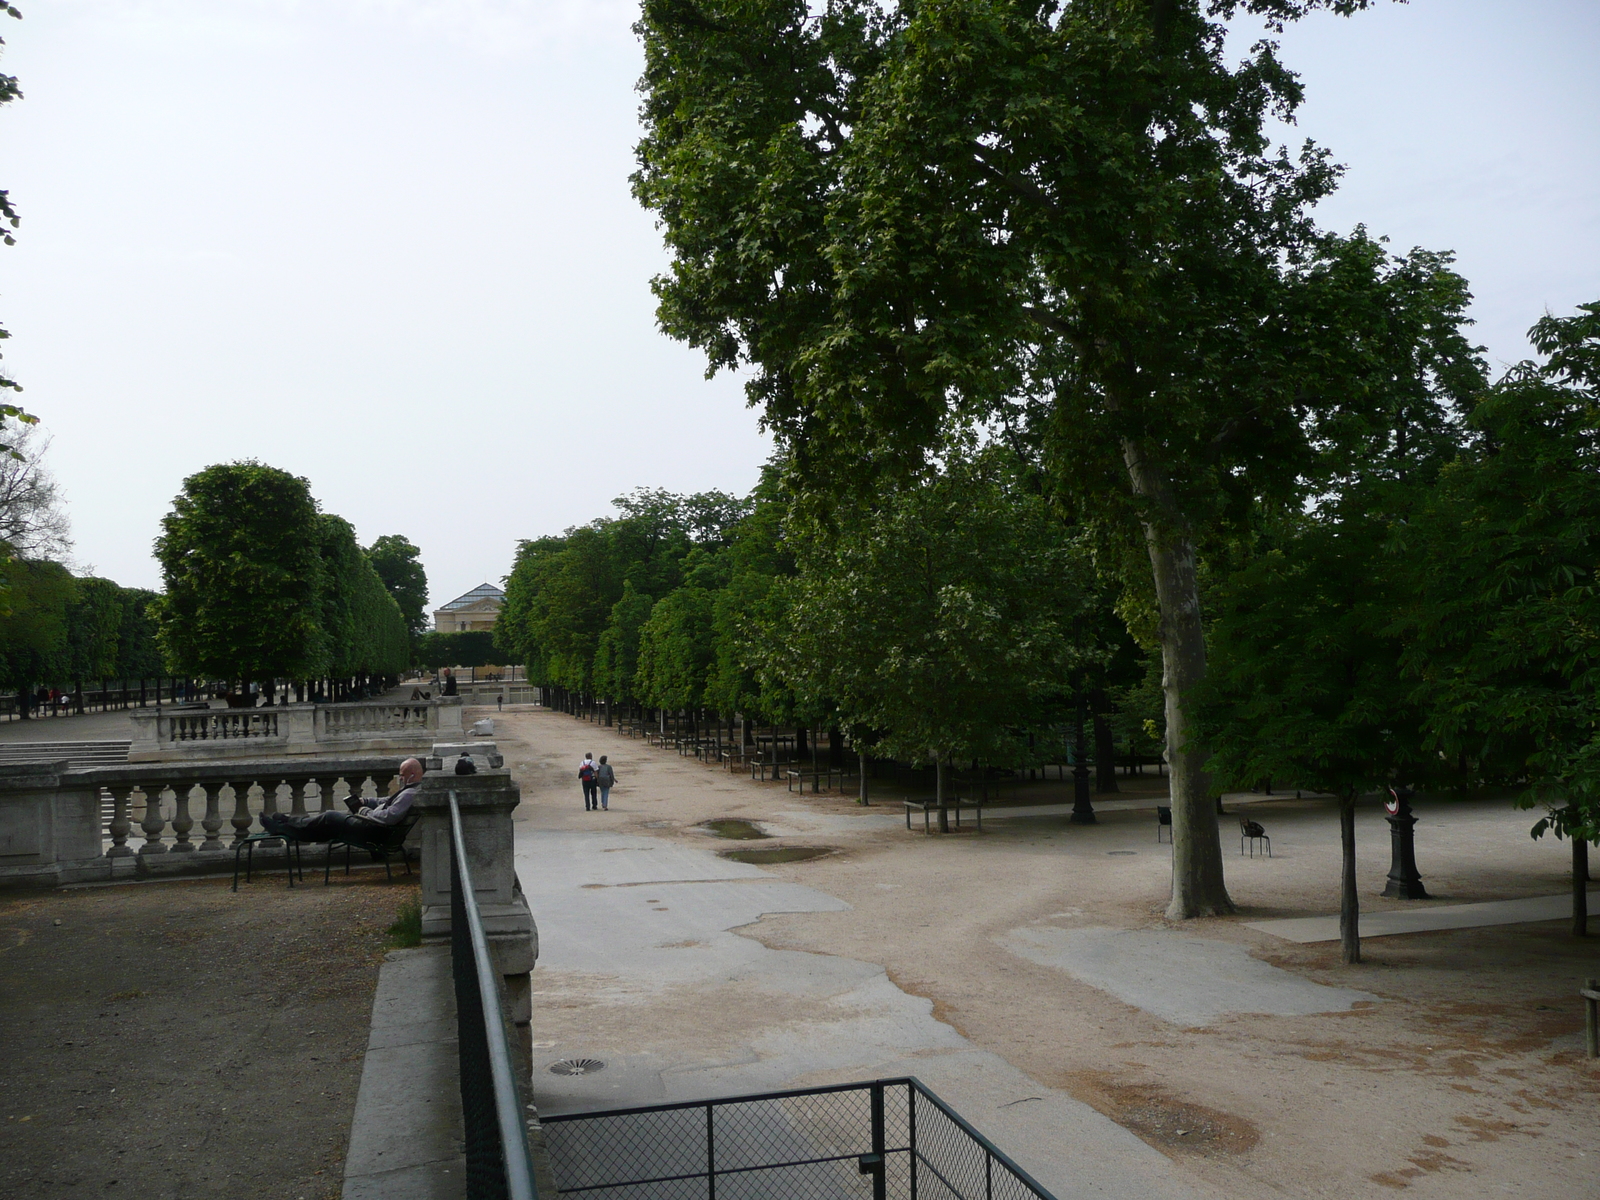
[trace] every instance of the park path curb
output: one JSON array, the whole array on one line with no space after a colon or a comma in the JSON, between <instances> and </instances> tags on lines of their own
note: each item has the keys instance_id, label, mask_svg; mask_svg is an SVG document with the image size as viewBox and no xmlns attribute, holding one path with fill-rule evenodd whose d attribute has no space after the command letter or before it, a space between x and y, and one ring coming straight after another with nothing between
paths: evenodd
<instances>
[{"instance_id":1,"label":"park path curb","mask_svg":"<svg viewBox=\"0 0 1600 1200\"><path fill-rule=\"evenodd\" d=\"M371 1030L351 1130L342 1195L345 1200L463 1200L466 1176L457 1068L456 1018L449 947L443 946L389 952L381 968L373 1005Z\"/></svg>"}]
</instances>

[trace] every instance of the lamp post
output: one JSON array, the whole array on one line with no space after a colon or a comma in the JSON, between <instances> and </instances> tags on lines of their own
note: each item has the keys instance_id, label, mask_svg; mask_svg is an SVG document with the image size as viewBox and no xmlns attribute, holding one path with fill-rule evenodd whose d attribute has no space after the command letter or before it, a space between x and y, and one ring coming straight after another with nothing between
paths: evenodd
<instances>
[{"instance_id":1,"label":"lamp post","mask_svg":"<svg viewBox=\"0 0 1600 1200\"><path fill-rule=\"evenodd\" d=\"M1384 803L1388 814L1386 818L1391 830L1392 859L1386 887L1381 894L1385 897L1413 899L1431 898L1424 888L1415 860L1414 829L1418 819L1412 812L1410 801L1415 792L1407 785L1397 785L1389 789L1392 799Z\"/></svg>"}]
</instances>

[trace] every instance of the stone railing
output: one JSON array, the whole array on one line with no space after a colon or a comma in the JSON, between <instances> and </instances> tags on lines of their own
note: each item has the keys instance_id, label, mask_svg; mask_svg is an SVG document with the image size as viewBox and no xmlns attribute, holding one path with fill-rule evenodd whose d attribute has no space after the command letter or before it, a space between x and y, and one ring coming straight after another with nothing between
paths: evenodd
<instances>
[{"instance_id":1,"label":"stone railing","mask_svg":"<svg viewBox=\"0 0 1600 1200\"><path fill-rule=\"evenodd\" d=\"M367 702L320 706L316 710L318 738L325 741L373 733L396 732L433 732L438 730L439 701L417 701L402 703ZM452 706L459 716L460 702Z\"/></svg>"},{"instance_id":2,"label":"stone railing","mask_svg":"<svg viewBox=\"0 0 1600 1200\"><path fill-rule=\"evenodd\" d=\"M453 740L463 733L461 699L448 697L422 701L365 701L336 704L296 704L254 709L163 708L130 711L133 734L128 761L137 763L330 754L347 755L389 751L408 752L424 750L432 742Z\"/></svg>"},{"instance_id":3,"label":"stone railing","mask_svg":"<svg viewBox=\"0 0 1600 1200\"><path fill-rule=\"evenodd\" d=\"M401 758L376 757L139 764L71 770L65 761L24 763L0 767L0 884L46 885L142 874L194 873L231 866L230 849L261 827L262 818L275 812L299 813L358 807L360 798L388 794ZM109 794L110 820L106 823L103 802Z\"/></svg>"},{"instance_id":4,"label":"stone railing","mask_svg":"<svg viewBox=\"0 0 1600 1200\"><path fill-rule=\"evenodd\" d=\"M237 710L196 709L192 711L175 710L167 714L157 714L157 724L165 716L167 740L174 742L210 742L232 739L274 739L280 737L279 709Z\"/></svg>"}]
</instances>

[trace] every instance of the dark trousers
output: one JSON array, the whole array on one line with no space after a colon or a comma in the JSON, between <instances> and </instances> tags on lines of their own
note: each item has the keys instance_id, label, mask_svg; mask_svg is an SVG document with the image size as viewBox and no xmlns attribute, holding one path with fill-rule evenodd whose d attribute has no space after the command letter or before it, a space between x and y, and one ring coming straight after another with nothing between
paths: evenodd
<instances>
[{"instance_id":1,"label":"dark trousers","mask_svg":"<svg viewBox=\"0 0 1600 1200\"><path fill-rule=\"evenodd\" d=\"M583 780L582 784L586 811L598 807L597 794L597 785L591 780Z\"/></svg>"},{"instance_id":2,"label":"dark trousers","mask_svg":"<svg viewBox=\"0 0 1600 1200\"><path fill-rule=\"evenodd\" d=\"M323 812L293 816L274 814L270 824L264 820L263 825L270 832L287 836L303 842L322 843L344 834L354 826L371 826L372 822L366 821L346 811L331 810Z\"/></svg>"}]
</instances>

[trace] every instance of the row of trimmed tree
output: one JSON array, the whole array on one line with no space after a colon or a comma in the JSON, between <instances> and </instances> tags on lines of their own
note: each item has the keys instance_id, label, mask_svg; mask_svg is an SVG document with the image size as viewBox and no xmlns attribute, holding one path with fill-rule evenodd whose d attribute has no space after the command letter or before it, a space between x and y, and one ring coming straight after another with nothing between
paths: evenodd
<instances>
[{"instance_id":1,"label":"row of trimmed tree","mask_svg":"<svg viewBox=\"0 0 1600 1200\"><path fill-rule=\"evenodd\" d=\"M886 484L868 504L817 521L782 486L777 466L749 498L639 491L616 501L621 514L520 546L494 637L506 657L525 664L530 682L601 702L713 720L832 730L860 753L934 766L939 782L950 764L1026 767L1062 760L1064 727L1072 725L1081 699L1100 728L1096 756L1109 769L1111 743L1137 742L1154 751L1145 722L1160 719L1145 685L1150 663L1116 616L1082 531L1064 525L1007 450L952 445L943 471L915 482Z\"/></svg>"},{"instance_id":2,"label":"row of trimmed tree","mask_svg":"<svg viewBox=\"0 0 1600 1200\"><path fill-rule=\"evenodd\" d=\"M124 588L107 579L74 577L61 563L15 558L0 564L5 602L0 618L0 683L17 691L18 714L25 717L37 704L35 689L42 687L67 693L72 710L82 712L84 683L98 683L105 692L108 680L141 681L165 675L151 609L157 595L147 590Z\"/></svg>"},{"instance_id":3,"label":"row of trimmed tree","mask_svg":"<svg viewBox=\"0 0 1600 1200\"><path fill-rule=\"evenodd\" d=\"M391 535L364 551L348 521L321 511L305 479L252 461L215 465L187 478L155 545L167 587L151 606L164 656L173 673L230 682L240 697L256 682L270 694L279 681L292 685L298 697L348 698L399 676L413 662L413 639L420 631L427 588L414 546ZM397 578L391 589L380 569Z\"/></svg>"}]
</instances>

